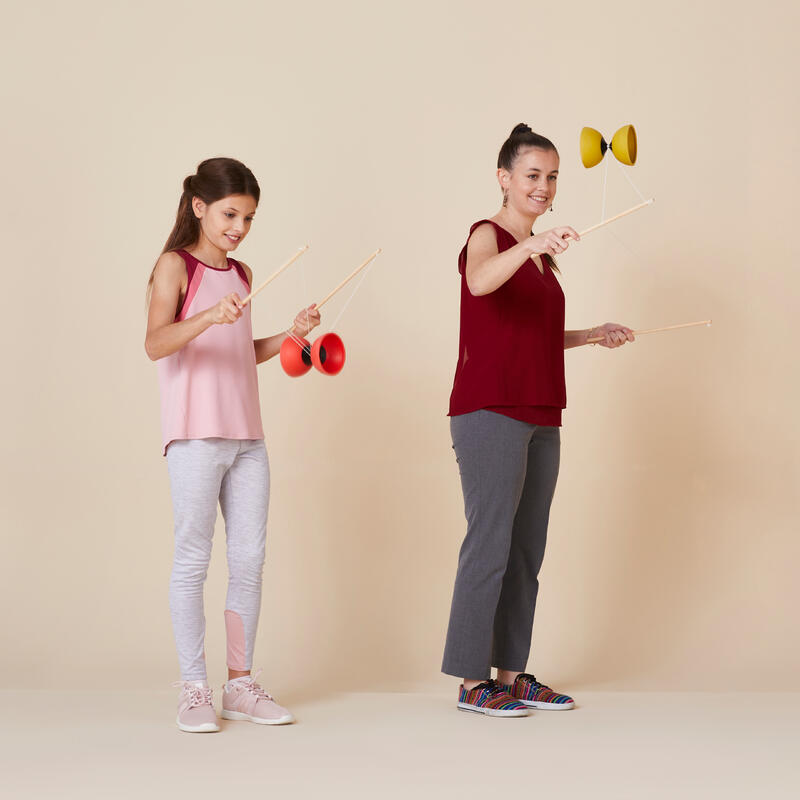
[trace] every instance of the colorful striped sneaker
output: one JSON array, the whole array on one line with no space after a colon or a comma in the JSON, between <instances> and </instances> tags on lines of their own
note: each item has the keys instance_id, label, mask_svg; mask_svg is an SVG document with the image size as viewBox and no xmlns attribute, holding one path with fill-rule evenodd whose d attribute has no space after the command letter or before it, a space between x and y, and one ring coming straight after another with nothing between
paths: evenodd
<instances>
[{"instance_id":1,"label":"colorful striped sneaker","mask_svg":"<svg viewBox=\"0 0 800 800\"><path fill-rule=\"evenodd\" d=\"M466 690L462 684L460 688L458 706L459 710L468 711L485 714L490 716L519 717L528 715L528 710L523 703L515 699L508 693L507 688L492 679L482 683L470 690Z\"/></svg>"},{"instance_id":2,"label":"colorful striped sneaker","mask_svg":"<svg viewBox=\"0 0 800 800\"><path fill-rule=\"evenodd\" d=\"M522 673L517 676L513 685L503 687L510 695L530 708L554 710L566 710L574 708L575 704L573 699L567 695L556 693L549 687L538 682L532 674Z\"/></svg>"}]
</instances>

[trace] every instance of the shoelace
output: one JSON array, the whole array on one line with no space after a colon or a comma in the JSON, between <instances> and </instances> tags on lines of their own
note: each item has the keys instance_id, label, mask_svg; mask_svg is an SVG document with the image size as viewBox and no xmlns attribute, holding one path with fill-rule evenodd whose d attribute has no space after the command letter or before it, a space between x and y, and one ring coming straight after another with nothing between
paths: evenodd
<instances>
[{"instance_id":1,"label":"shoelace","mask_svg":"<svg viewBox=\"0 0 800 800\"><path fill-rule=\"evenodd\" d=\"M182 687L185 691L189 693L189 709L203 705L213 705L212 698L212 689L209 687L201 687L182 681L177 681L171 685Z\"/></svg>"},{"instance_id":2,"label":"shoelace","mask_svg":"<svg viewBox=\"0 0 800 800\"><path fill-rule=\"evenodd\" d=\"M273 697L266 692L256 681L255 679L261 674L262 670L258 670L254 675L238 679L234 679L240 685L259 699L273 701ZM228 681L228 685L225 686L228 691L228 687L233 681Z\"/></svg>"},{"instance_id":3,"label":"shoelace","mask_svg":"<svg viewBox=\"0 0 800 800\"><path fill-rule=\"evenodd\" d=\"M504 686L500 684L494 679L491 679L483 683L488 693L488 698L493 698L498 695L508 693Z\"/></svg>"},{"instance_id":4,"label":"shoelace","mask_svg":"<svg viewBox=\"0 0 800 800\"><path fill-rule=\"evenodd\" d=\"M534 675L526 673L521 673L518 677L518 679L521 678L527 681L532 684L535 689L539 689L540 688L552 691L551 687L545 685L541 683L536 679Z\"/></svg>"}]
</instances>

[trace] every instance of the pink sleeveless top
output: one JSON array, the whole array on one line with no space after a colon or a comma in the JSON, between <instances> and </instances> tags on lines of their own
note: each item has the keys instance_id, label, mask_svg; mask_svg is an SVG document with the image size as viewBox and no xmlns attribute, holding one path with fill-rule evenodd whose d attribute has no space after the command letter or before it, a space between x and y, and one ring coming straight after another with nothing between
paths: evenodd
<instances>
[{"instance_id":1,"label":"pink sleeveless top","mask_svg":"<svg viewBox=\"0 0 800 800\"><path fill-rule=\"evenodd\" d=\"M213 325L174 353L157 361L160 388L163 454L172 440L197 439L216 437L234 439L262 439L264 435L261 420L255 355L251 325L251 313L249 303L238 321L232 324ZM237 261L228 257L228 268L221 270L202 263L187 252L178 250L186 264L188 281L186 295L174 321L180 321L214 305L226 295L236 291L243 298L250 290L244 270Z\"/></svg>"}]
</instances>

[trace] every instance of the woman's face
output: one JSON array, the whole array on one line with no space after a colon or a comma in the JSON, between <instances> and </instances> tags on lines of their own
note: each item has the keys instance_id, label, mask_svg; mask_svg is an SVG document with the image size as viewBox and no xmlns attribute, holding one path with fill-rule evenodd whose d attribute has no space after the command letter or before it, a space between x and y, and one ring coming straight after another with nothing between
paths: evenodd
<instances>
[{"instance_id":1,"label":"woman's face","mask_svg":"<svg viewBox=\"0 0 800 800\"><path fill-rule=\"evenodd\" d=\"M213 245L226 252L235 250L248 233L257 207L256 201L250 195L231 195L209 204L204 203L200 198L194 197L192 203L195 215L200 221L201 229L204 235Z\"/></svg>"},{"instance_id":2,"label":"woman's face","mask_svg":"<svg viewBox=\"0 0 800 800\"><path fill-rule=\"evenodd\" d=\"M529 216L542 214L551 206L555 197L559 164L559 157L556 151L530 147L519 152L510 172L503 169L498 169L498 177L501 187L507 194L507 206Z\"/></svg>"}]
</instances>

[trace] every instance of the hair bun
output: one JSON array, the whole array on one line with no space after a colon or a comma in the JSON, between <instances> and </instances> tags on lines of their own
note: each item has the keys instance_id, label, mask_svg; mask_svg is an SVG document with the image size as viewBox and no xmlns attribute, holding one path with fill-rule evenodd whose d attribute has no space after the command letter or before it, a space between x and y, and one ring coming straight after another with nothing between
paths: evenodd
<instances>
[{"instance_id":1,"label":"hair bun","mask_svg":"<svg viewBox=\"0 0 800 800\"><path fill-rule=\"evenodd\" d=\"M192 191L192 182L196 175L190 175L185 178L183 184L183 191L188 192Z\"/></svg>"},{"instance_id":2,"label":"hair bun","mask_svg":"<svg viewBox=\"0 0 800 800\"><path fill-rule=\"evenodd\" d=\"M533 133L532 129L528 125L524 123L518 123L513 129L510 135L512 136L516 136L524 134L528 134Z\"/></svg>"}]
</instances>

